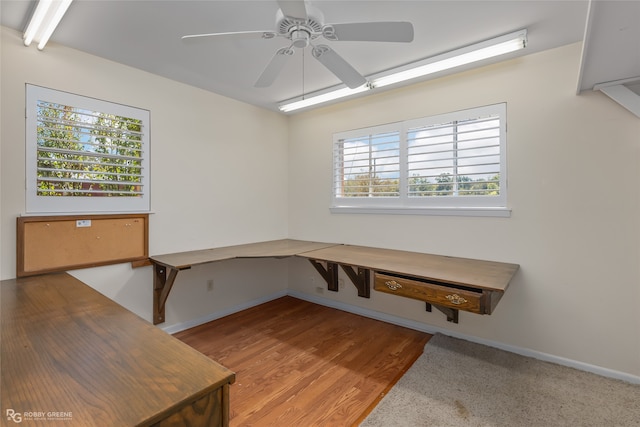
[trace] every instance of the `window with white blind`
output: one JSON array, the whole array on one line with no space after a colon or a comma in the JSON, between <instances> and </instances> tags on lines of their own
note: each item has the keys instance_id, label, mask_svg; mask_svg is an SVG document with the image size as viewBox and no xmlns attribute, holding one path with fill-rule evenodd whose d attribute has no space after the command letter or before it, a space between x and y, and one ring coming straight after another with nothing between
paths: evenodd
<instances>
[{"instance_id":1,"label":"window with white blind","mask_svg":"<svg viewBox=\"0 0 640 427\"><path fill-rule=\"evenodd\" d=\"M150 211L149 194L149 111L32 85L26 85L27 121L26 179L27 185L26 213L95 213L146 212Z\"/></svg>"},{"instance_id":2,"label":"window with white blind","mask_svg":"<svg viewBox=\"0 0 640 427\"><path fill-rule=\"evenodd\" d=\"M400 133L394 125L370 128L365 131L356 131L344 133L336 140L334 148L335 164L334 170L335 174L335 195L337 199L397 198L400 194Z\"/></svg>"},{"instance_id":3,"label":"window with white blind","mask_svg":"<svg viewBox=\"0 0 640 427\"><path fill-rule=\"evenodd\" d=\"M402 122L334 134L334 169L332 211L341 212L424 213L507 216L506 199L506 103L477 108Z\"/></svg>"}]
</instances>

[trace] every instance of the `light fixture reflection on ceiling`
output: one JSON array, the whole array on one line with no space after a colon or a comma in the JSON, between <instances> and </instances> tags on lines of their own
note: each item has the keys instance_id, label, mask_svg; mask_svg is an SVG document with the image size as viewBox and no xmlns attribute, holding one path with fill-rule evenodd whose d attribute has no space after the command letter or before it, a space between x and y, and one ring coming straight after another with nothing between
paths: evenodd
<instances>
[{"instance_id":1,"label":"light fixture reflection on ceiling","mask_svg":"<svg viewBox=\"0 0 640 427\"><path fill-rule=\"evenodd\" d=\"M46 44L73 0L39 0L38 4L35 10L24 34L23 38L25 46L29 46L34 40L38 42L37 48L42 51Z\"/></svg>"},{"instance_id":2,"label":"light fixture reflection on ceiling","mask_svg":"<svg viewBox=\"0 0 640 427\"><path fill-rule=\"evenodd\" d=\"M346 97L369 90L383 87L476 62L512 52L526 47L527 41L527 29L505 35L423 60L412 64L408 67L404 67L369 77L367 83L356 89L343 88L324 93L301 100L284 103L278 107L283 112L289 112Z\"/></svg>"}]
</instances>

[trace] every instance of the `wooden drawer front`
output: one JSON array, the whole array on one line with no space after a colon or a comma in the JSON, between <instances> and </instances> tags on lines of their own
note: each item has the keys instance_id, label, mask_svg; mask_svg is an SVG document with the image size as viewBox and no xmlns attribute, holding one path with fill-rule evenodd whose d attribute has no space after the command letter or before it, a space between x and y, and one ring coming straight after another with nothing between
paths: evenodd
<instances>
[{"instance_id":1,"label":"wooden drawer front","mask_svg":"<svg viewBox=\"0 0 640 427\"><path fill-rule=\"evenodd\" d=\"M420 300L434 304L451 308L468 311L480 314L484 314L484 310L482 302L482 293L459 289L416 280L413 280L382 274L375 273L374 290Z\"/></svg>"}]
</instances>

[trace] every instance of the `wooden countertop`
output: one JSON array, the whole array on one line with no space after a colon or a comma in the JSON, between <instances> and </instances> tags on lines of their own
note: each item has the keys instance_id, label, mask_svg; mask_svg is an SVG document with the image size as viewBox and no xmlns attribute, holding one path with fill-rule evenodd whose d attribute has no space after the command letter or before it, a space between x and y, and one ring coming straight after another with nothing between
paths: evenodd
<instances>
[{"instance_id":1,"label":"wooden countertop","mask_svg":"<svg viewBox=\"0 0 640 427\"><path fill-rule=\"evenodd\" d=\"M277 240L216 248L183 252L177 253L151 256L150 259L155 263L179 270L187 269L195 265L237 258L287 257L318 249L334 246L334 243L325 243L288 239Z\"/></svg>"},{"instance_id":2,"label":"wooden countertop","mask_svg":"<svg viewBox=\"0 0 640 427\"><path fill-rule=\"evenodd\" d=\"M483 289L505 291L509 283L520 265L514 264L412 252L379 248L348 245L335 245L299 254L297 256L318 260L338 263L380 271L399 274Z\"/></svg>"},{"instance_id":3,"label":"wooden countertop","mask_svg":"<svg viewBox=\"0 0 640 427\"><path fill-rule=\"evenodd\" d=\"M23 415L29 412L71 413L67 421L39 420L36 425L95 426L149 426L165 418L182 405L234 381L234 373L162 331L66 273L0 281L1 317L1 388L3 421L8 408Z\"/></svg>"}]
</instances>

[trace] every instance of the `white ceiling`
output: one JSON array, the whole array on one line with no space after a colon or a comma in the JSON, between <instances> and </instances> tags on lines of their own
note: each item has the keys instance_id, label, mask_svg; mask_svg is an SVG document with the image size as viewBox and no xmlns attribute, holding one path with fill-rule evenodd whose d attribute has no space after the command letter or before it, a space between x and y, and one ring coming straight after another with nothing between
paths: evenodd
<instances>
[{"instance_id":1,"label":"white ceiling","mask_svg":"<svg viewBox=\"0 0 640 427\"><path fill-rule=\"evenodd\" d=\"M285 39L199 39L186 42L180 37L187 34L252 30L274 30L278 2L269 0L200 1L134 0L120 1L74 0L46 49L54 50L57 43L258 106L276 110L278 102L341 84L339 80L312 57L309 48L303 51L297 50L273 85L268 88L254 88L254 83L277 49L288 46ZM381 21L411 21L416 33L412 43L350 42L326 42L361 73L366 76L524 28L528 30L529 43L526 49L508 57L536 52L584 40L590 3L586 0L560 1L525 0L419 1L350 0L346 1L317 0L307 2L322 10L326 23ZM637 37L639 15L618 12L617 21L626 20L622 23L607 24L590 34L588 47L600 52L604 48L608 56L604 64L597 54L584 56L580 82L576 81L576 89L592 89L594 83L622 78L620 72L631 74L625 77L640 76L640 61L635 60L640 51L620 53L608 46L606 37L633 34ZM1 0L1 25L23 32L35 6L34 0ZM610 73L616 61L627 63L630 69ZM640 5L638 1L609 3Z\"/></svg>"}]
</instances>

